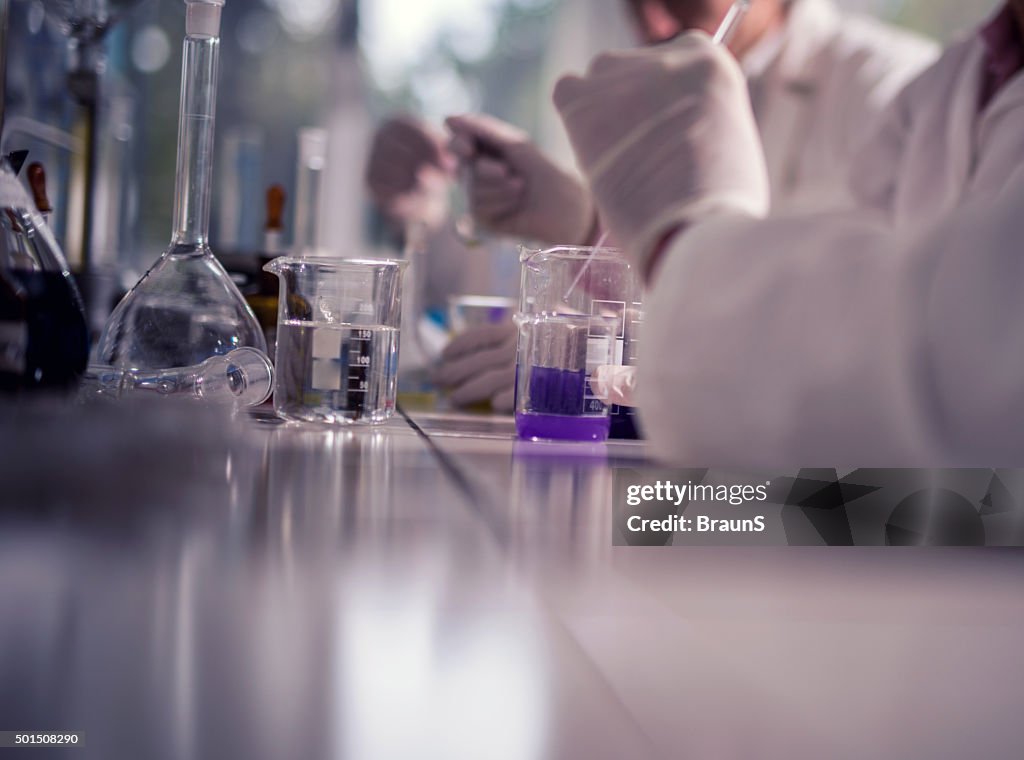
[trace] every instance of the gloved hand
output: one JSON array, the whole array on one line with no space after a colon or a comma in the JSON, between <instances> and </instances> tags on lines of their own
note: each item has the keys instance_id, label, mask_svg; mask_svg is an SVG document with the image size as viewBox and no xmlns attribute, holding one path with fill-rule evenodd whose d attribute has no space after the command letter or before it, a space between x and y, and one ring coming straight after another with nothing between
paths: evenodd
<instances>
[{"instance_id":1,"label":"gloved hand","mask_svg":"<svg viewBox=\"0 0 1024 760\"><path fill-rule=\"evenodd\" d=\"M578 245L586 243L596 225L595 210L588 191L579 177L557 165L540 151L521 130L492 117L484 115L464 115L447 118L446 125L454 136L449 146L467 171L470 212L478 223L493 232L550 244Z\"/></svg>"},{"instance_id":2,"label":"gloved hand","mask_svg":"<svg viewBox=\"0 0 1024 760\"><path fill-rule=\"evenodd\" d=\"M451 401L457 406L465 406L489 400L495 412L509 413L514 409L516 360L518 337L518 331L512 323L473 328L454 338L442 354L440 367L435 374L435 381L442 387L451 389Z\"/></svg>"},{"instance_id":3,"label":"gloved hand","mask_svg":"<svg viewBox=\"0 0 1024 760\"><path fill-rule=\"evenodd\" d=\"M433 231L443 225L448 212L448 195L450 183L454 178L456 160L446 148L444 136L412 116L403 115L388 120L381 125L374 137L366 172L366 186L382 210L402 223L421 222Z\"/></svg>"},{"instance_id":4,"label":"gloved hand","mask_svg":"<svg viewBox=\"0 0 1024 760\"><path fill-rule=\"evenodd\" d=\"M591 378L591 386L596 397L608 404L618 405L631 407L636 406L636 396L637 368L632 366L601 365L596 367Z\"/></svg>"},{"instance_id":5,"label":"gloved hand","mask_svg":"<svg viewBox=\"0 0 1024 760\"><path fill-rule=\"evenodd\" d=\"M769 188L763 150L751 109L746 82L737 63L725 49L714 45L703 32L689 32L670 44L639 50L604 54L595 59L585 77L567 76L557 84L553 98L570 136L577 159L587 177L603 223L642 271L647 273L650 256L670 231L725 212L762 216L769 210Z\"/></svg>"}]
</instances>

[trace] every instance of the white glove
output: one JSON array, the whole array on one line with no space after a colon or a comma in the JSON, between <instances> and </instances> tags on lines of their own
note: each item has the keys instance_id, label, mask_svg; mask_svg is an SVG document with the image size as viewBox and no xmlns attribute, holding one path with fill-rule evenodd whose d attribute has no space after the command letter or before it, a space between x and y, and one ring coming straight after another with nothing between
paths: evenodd
<instances>
[{"instance_id":1,"label":"white glove","mask_svg":"<svg viewBox=\"0 0 1024 760\"><path fill-rule=\"evenodd\" d=\"M595 210L588 191L579 177L557 165L543 154L521 130L492 117L484 115L451 116L445 123L454 136L449 147L469 173L468 187L470 211L477 222L492 232L552 244L578 245L586 243L596 225Z\"/></svg>"},{"instance_id":2,"label":"white glove","mask_svg":"<svg viewBox=\"0 0 1024 760\"><path fill-rule=\"evenodd\" d=\"M591 378L591 387L598 398L608 404L618 405L631 407L636 406L636 386L637 368L632 366L601 365L596 368Z\"/></svg>"},{"instance_id":3,"label":"white glove","mask_svg":"<svg viewBox=\"0 0 1024 760\"><path fill-rule=\"evenodd\" d=\"M509 413L514 409L516 360L517 356L518 332L513 323L497 325L488 325L470 329L454 338L442 354L440 367L435 374L435 381L442 387L451 389L451 401L457 406L465 406L489 400L495 412Z\"/></svg>"},{"instance_id":4,"label":"white glove","mask_svg":"<svg viewBox=\"0 0 1024 760\"><path fill-rule=\"evenodd\" d=\"M578 161L589 181L603 223L638 265L641 272L647 272L651 254L670 231L725 212L764 216L769 208L769 188L763 151L751 108L746 81L737 63L725 49L714 45L703 32L689 32L670 44L640 50L603 54L594 60L585 78L566 76L557 85L553 98L567 129Z\"/></svg>"}]
</instances>

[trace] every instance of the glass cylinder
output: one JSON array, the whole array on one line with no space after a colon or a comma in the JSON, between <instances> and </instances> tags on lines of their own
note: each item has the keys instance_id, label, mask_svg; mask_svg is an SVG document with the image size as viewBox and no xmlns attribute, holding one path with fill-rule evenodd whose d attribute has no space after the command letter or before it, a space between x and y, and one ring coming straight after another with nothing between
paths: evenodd
<instances>
[{"instance_id":1,"label":"glass cylinder","mask_svg":"<svg viewBox=\"0 0 1024 760\"><path fill-rule=\"evenodd\" d=\"M319 128L304 128L298 133L299 155L296 177L296 199L295 208L293 250L297 256L316 252L321 244L321 212L323 200L324 176L327 162L328 134L326 130Z\"/></svg>"},{"instance_id":2,"label":"glass cylinder","mask_svg":"<svg viewBox=\"0 0 1024 760\"><path fill-rule=\"evenodd\" d=\"M602 441L608 438L610 427L610 408L593 394L590 379L596 367L612 363L616 340L617 320L609 317L581 315L518 315L519 339L516 376L516 424L519 437L526 440L541 439L583 441Z\"/></svg>"}]
</instances>

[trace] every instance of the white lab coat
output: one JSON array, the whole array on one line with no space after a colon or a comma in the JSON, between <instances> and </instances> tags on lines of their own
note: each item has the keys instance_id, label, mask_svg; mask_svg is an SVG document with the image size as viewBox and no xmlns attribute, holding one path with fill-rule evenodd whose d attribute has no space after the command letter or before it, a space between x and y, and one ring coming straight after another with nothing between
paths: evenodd
<instances>
[{"instance_id":1,"label":"white lab coat","mask_svg":"<svg viewBox=\"0 0 1024 760\"><path fill-rule=\"evenodd\" d=\"M979 113L985 45L976 32L968 39L952 46L938 63L909 85L899 96L888 111L878 131L853 162L852 187L859 206L879 209L897 227L936 222L969 197L991 197L1003 189L1011 176L1024 161L1024 76L1017 76L1001 90L983 112Z\"/></svg>"},{"instance_id":2,"label":"white lab coat","mask_svg":"<svg viewBox=\"0 0 1024 760\"><path fill-rule=\"evenodd\" d=\"M858 210L775 217L762 221L727 216L706 222L685 233L667 252L646 303L645 345L673 348L647 352L640 368L638 395L641 418L655 455L677 464L752 467L960 466L1020 466L1024 454L1024 171L1020 168L1000 193L960 205L939 222L924 227L895 229L872 211Z\"/></svg>"},{"instance_id":3,"label":"white lab coat","mask_svg":"<svg viewBox=\"0 0 1024 760\"><path fill-rule=\"evenodd\" d=\"M849 167L870 125L876 122L900 89L939 57L937 44L865 17L841 14L831 0L794 0L781 36L763 42L742 61L750 82L752 99L765 150L775 211L822 209L849 203Z\"/></svg>"}]
</instances>

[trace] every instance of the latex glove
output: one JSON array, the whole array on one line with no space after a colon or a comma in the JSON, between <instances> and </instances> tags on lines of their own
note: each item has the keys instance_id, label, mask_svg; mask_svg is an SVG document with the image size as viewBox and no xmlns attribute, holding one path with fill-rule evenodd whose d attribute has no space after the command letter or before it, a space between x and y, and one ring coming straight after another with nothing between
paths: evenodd
<instances>
[{"instance_id":1,"label":"latex glove","mask_svg":"<svg viewBox=\"0 0 1024 760\"><path fill-rule=\"evenodd\" d=\"M477 223L495 233L552 244L585 244L596 226L595 208L585 185L576 174L559 166L541 152L521 130L492 117L484 115L463 115L447 118L446 125L453 134L450 148L467 172L470 211Z\"/></svg>"},{"instance_id":2,"label":"latex glove","mask_svg":"<svg viewBox=\"0 0 1024 760\"><path fill-rule=\"evenodd\" d=\"M470 329L454 338L443 352L439 368L435 374L435 381L442 387L451 389L451 401L457 406L465 406L490 400L493 410L509 414L514 409L516 357L517 353L518 331L512 323L497 325L488 325Z\"/></svg>"},{"instance_id":3,"label":"latex glove","mask_svg":"<svg viewBox=\"0 0 1024 760\"><path fill-rule=\"evenodd\" d=\"M411 116L401 116L384 121L374 136L366 172L366 184L374 199L385 212L402 223L421 222L434 231L443 225L448 212L448 196L450 184L454 178L456 160L446 148L444 135Z\"/></svg>"},{"instance_id":4,"label":"latex glove","mask_svg":"<svg viewBox=\"0 0 1024 760\"><path fill-rule=\"evenodd\" d=\"M596 396L605 403L632 407L637 405L635 400L637 368L630 366L603 365L596 367L591 379L591 386Z\"/></svg>"},{"instance_id":5,"label":"latex glove","mask_svg":"<svg viewBox=\"0 0 1024 760\"><path fill-rule=\"evenodd\" d=\"M642 271L647 273L650 256L671 231L725 212L764 216L769 208L769 188L763 151L750 104L747 83L733 56L701 32L689 32L670 44L639 50L604 54L595 59L585 77L567 76L557 84L553 98L567 129L579 163L587 177L603 223Z\"/></svg>"}]
</instances>

